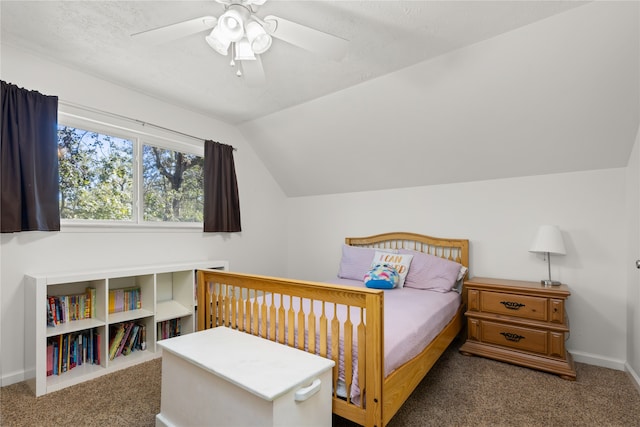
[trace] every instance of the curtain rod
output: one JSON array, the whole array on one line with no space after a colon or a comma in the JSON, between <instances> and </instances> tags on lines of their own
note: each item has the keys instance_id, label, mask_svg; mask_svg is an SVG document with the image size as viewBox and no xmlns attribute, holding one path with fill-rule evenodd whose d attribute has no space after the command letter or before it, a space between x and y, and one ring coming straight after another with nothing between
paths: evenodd
<instances>
[{"instance_id":1,"label":"curtain rod","mask_svg":"<svg viewBox=\"0 0 640 427\"><path fill-rule=\"evenodd\" d=\"M71 107L89 111L100 114L107 115L112 117L129 121L139 124L142 126L147 126L179 135L204 142L206 141L206 139L188 134L180 131L175 130L165 127L122 115L78 104L62 100L58 100L59 104ZM233 147L233 151L237 151L237 148Z\"/></svg>"}]
</instances>

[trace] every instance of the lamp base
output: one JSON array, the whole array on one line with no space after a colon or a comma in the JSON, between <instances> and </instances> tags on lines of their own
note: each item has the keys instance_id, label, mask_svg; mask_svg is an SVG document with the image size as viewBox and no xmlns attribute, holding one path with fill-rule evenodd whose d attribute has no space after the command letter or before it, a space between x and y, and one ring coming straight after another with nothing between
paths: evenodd
<instances>
[{"instance_id":1,"label":"lamp base","mask_svg":"<svg viewBox=\"0 0 640 427\"><path fill-rule=\"evenodd\" d=\"M561 284L561 282L547 279L543 279L542 281L541 279L541 284L545 286L560 286Z\"/></svg>"}]
</instances>

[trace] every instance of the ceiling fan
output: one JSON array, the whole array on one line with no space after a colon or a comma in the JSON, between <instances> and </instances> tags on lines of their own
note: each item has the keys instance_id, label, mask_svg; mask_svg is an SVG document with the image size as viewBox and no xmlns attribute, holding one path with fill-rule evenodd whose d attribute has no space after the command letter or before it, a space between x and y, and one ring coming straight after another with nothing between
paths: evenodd
<instances>
[{"instance_id":1,"label":"ceiling fan","mask_svg":"<svg viewBox=\"0 0 640 427\"><path fill-rule=\"evenodd\" d=\"M256 15L257 9L268 0L214 0L224 6L225 12L218 18L211 16L205 16L133 34L134 39L151 43L163 43L200 32L211 30L205 40L213 50L222 55L231 57L231 65L237 68L236 74L245 78L248 85L257 86L264 84L265 78L260 55L268 51L274 38L278 39L333 60L339 60L347 53L348 41L338 37L276 16L270 15L261 18Z\"/></svg>"}]
</instances>

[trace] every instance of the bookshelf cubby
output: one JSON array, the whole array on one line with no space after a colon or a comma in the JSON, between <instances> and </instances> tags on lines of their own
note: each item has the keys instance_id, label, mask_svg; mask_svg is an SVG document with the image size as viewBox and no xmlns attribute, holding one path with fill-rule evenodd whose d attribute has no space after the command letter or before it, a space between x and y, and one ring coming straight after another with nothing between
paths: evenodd
<instances>
[{"instance_id":1,"label":"bookshelf cubby","mask_svg":"<svg viewBox=\"0 0 640 427\"><path fill-rule=\"evenodd\" d=\"M197 269L228 269L228 261L210 260L177 264L135 267L94 271L25 275L25 379L35 394L39 396L159 357L162 349L155 342L162 338L157 335L159 323L175 320L179 323L180 335L195 332L195 308L194 290ZM109 360L110 331L119 324L132 322L146 327L146 346ZM66 371L60 370L54 374L48 373L48 357L52 352L47 347L52 343L63 343L65 338L85 336L90 331L98 337L90 351L99 351L99 357L87 358L88 350L80 348L77 339L73 353L70 346L62 346L69 351L62 360L71 362L72 357L81 359L67 365ZM56 297L67 302L66 296L75 296L86 293L88 288L93 289L93 300L88 308L82 298L71 301L82 300L82 305L63 306L67 313L65 321L57 324L51 322L50 297ZM115 311L110 303L110 294L120 290L120 299L126 293L126 307ZM84 310L91 315L74 321L68 311L79 313ZM57 345L59 356L64 355Z\"/></svg>"}]
</instances>

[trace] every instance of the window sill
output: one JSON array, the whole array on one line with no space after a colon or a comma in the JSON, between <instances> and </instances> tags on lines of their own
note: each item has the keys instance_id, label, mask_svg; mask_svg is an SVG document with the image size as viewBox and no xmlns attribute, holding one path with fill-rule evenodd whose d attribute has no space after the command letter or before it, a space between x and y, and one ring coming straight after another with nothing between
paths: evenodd
<instances>
[{"instance_id":1,"label":"window sill","mask_svg":"<svg viewBox=\"0 0 640 427\"><path fill-rule=\"evenodd\" d=\"M100 221L81 221L61 220L61 232L76 232L81 233L90 232L94 233L105 232L129 232L133 231L138 232L188 232L199 233L203 232L203 223L135 223Z\"/></svg>"}]
</instances>

